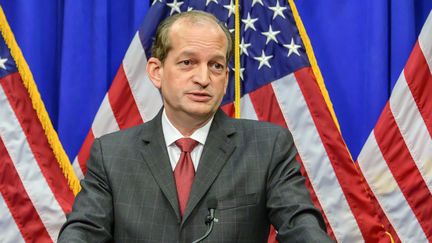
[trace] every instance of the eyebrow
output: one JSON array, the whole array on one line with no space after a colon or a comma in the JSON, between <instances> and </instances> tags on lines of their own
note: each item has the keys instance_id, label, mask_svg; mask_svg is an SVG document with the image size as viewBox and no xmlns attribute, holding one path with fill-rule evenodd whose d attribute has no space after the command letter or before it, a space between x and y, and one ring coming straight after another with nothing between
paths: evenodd
<instances>
[{"instance_id":1,"label":"eyebrow","mask_svg":"<svg viewBox=\"0 0 432 243\"><path fill-rule=\"evenodd\" d=\"M184 51L180 53L179 57L185 57L183 56L189 57L193 57L197 55L196 52L190 51ZM227 58L223 55L216 55L216 56L211 59L213 59L225 61L226 59Z\"/></svg>"}]
</instances>

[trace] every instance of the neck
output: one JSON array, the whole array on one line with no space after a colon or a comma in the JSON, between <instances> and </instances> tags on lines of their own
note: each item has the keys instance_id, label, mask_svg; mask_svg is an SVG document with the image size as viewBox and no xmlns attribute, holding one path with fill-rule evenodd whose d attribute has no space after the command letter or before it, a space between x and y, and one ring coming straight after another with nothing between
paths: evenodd
<instances>
[{"instance_id":1,"label":"neck","mask_svg":"<svg viewBox=\"0 0 432 243\"><path fill-rule=\"evenodd\" d=\"M187 115L188 114L183 115L179 115L179 114L174 115L170 114L166 109L166 113L167 117L171 123L182 135L186 137L190 137L196 130L202 127L207 124L214 114L209 114L208 116L202 117L198 117Z\"/></svg>"}]
</instances>

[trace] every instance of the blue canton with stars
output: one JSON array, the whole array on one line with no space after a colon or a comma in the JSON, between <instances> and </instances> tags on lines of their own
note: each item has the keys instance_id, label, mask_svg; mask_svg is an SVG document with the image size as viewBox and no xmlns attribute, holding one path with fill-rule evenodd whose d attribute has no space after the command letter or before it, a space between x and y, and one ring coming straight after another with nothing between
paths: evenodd
<instances>
[{"instance_id":1,"label":"blue canton with stars","mask_svg":"<svg viewBox=\"0 0 432 243\"><path fill-rule=\"evenodd\" d=\"M0 41L0 78L2 78L12 73L17 72L17 68L15 62L12 57L9 49L6 44L4 38L3 40L3 36L0 35L1 36Z\"/></svg>"},{"instance_id":2,"label":"blue canton with stars","mask_svg":"<svg viewBox=\"0 0 432 243\"><path fill-rule=\"evenodd\" d=\"M241 72L241 96L279 79L301 68L310 66L309 62L289 5L286 0L269 1L263 0L244 0L240 2L241 26L240 60ZM186 1L175 0L171 1L155 0L152 5L139 31L140 38L148 57L152 56L150 52L158 24L167 16L186 11L195 10L202 10L214 14L220 21L224 22L233 34L235 13L233 0L194 0ZM233 58L230 64L230 83L222 104L234 101L234 74L233 69L234 65Z\"/></svg>"}]
</instances>

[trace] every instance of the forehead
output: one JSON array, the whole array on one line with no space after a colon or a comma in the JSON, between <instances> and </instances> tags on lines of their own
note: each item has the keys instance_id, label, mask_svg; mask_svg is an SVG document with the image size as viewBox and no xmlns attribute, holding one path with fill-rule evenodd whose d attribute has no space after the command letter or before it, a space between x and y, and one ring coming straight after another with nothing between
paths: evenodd
<instances>
[{"instance_id":1,"label":"forehead","mask_svg":"<svg viewBox=\"0 0 432 243\"><path fill-rule=\"evenodd\" d=\"M226 52L228 43L227 38L224 32L219 25L210 19L192 20L184 18L185 19L180 19L173 23L170 29L169 34L170 50L176 50L181 49L187 47L205 48L209 48L209 51L216 49Z\"/></svg>"}]
</instances>

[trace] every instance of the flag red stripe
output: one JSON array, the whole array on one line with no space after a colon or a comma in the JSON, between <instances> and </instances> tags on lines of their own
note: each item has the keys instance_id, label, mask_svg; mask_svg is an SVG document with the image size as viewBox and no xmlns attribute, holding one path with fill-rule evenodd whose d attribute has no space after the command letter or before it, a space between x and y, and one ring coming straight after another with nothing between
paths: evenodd
<instances>
[{"instance_id":1,"label":"flag red stripe","mask_svg":"<svg viewBox=\"0 0 432 243\"><path fill-rule=\"evenodd\" d=\"M221 107L221 108L228 116L233 117L234 117L235 113L235 109L234 104L233 102L226 104L222 106Z\"/></svg>"},{"instance_id":2,"label":"flag red stripe","mask_svg":"<svg viewBox=\"0 0 432 243\"><path fill-rule=\"evenodd\" d=\"M432 196L414 162L399 130L390 109L389 103L388 102L374 130L374 133L379 147L387 164L398 184L408 203L416 216L428 239L432 241L432 223L431 219L432 211Z\"/></svg>"},{"instance_id":3,"label":"flag red stripe","mask_svg":"<svg viewBox=\"0 0 432 243\"><path fill-rule=\"evenodd\" d=\"M302 68L294 73L311 114L320 137L327 152L338 180L353 214L358 224L364 238L366 242L380 242L388 239L385 235L383 228L377 216L377 213L384 215L383 210L377 211L377 207L372 203L366 192L366 188L363 184L364 182L359 171L355 167L354 163L338 130L331 116L325 101L317 84L311 68ZM384 216L385 220L384 225L389 221Z\"/></svg>"},{"instance_id":4,"label":"flag red stripe","mask_svg":"<svg viewBox=\"0 0 432 243\"><path fill-rule=\"evenodd\" d=\"M92 129L90 129L79 152L78 155L78 162L84 176L86 173L86 163L88 159L90 154L90 150L93 142L95 138L93 133Z\"/></svg>"},{"instance_id":5,"label":"flag red stripe","mask_svg":"<svg viewBox=\"0 0 432 243\"><path fill-rule=\"evenodd\" d=\"M66 179L58 163L48 142L47 138L36 113L34 108L27 104L32 104L27 91L23 85L19 73L14 73L1 79L0 81L10 104L21 126L24 133L35 158L50 188L59 204L65 213L71 212L72 203L74 199L74 195L70 188Z\"/></svg>"},{"instance_id":6,"label":"flag red stripe","mask_svg":"<svg viewBox=\"0 0 432 243\"><path fill-rule=\"evenodd\" d=\"M432 90L432 76L431 71L419 45L419 42L417 41L409 58L404 71L405 77L414 99L417 104L419 111L423 118L430 135L432 137L432 101L430 97Z\"/></svg>"},{"instance_id":7,"label":"flag red stripe","mask_svg":"<svg viewBox=\"0 0 432 243\"><path fill-rule=\"evenodd\" d=\"M254 91L249 93L250 98L253 105L259 121L268 121L286 128L287 125L272 87L270 83Z\"/></svg>"},{"instance_id":8,"label":"flag red stripe","mask_svg":"<svg viewBox=\"0 0 432 243\"><path fill-rule=\"evenodd\" d=\"M108 96L110 104L118 125L120 129L124 129L129 127L143 123L139 110L136 104L126 76L125 74L123 65L121 65L113 82L108 92Z\"/></svg>"},{"instance_id":9,"label":"flag red stripe","mask_svg":"<svg viewBox=\"0 0 432 243\"><path fill-rule=\"evenodd\" d=\"M23 237L27 242L31 242L31 240L34 236L38 236L38 241L43 242L52 242L52 241L47 231L31 201L21 181L2 139L0 137L0 192L2 195Z\"/></svg>"}]
</instances>

